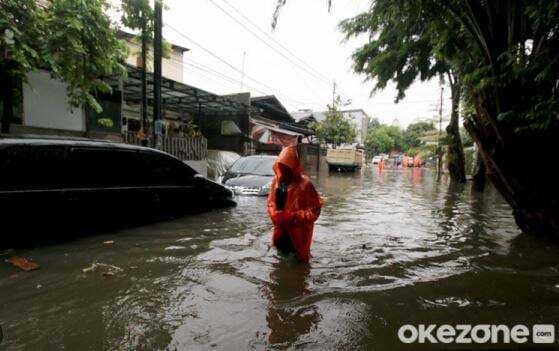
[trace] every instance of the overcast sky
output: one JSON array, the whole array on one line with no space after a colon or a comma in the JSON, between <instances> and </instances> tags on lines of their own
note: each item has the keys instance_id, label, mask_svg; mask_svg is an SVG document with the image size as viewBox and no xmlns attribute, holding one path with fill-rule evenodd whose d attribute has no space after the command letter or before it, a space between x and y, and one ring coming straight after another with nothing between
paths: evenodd
<instances>
[{"instance_id":1,"label":"overcast sky","mask_svg":"<svg viewBox=\"0 0 559 351\"><path fill-rule=\"evenodd\" d=\"M353 103L345 108L363 108L370 116L379 118L383 123L391 123L396 117L403 127L419 119L431 118L436 115L440 96L440 86L438 80L425 83L416 83L408 90L406 99L397 104L392 103L396 94L394 87L389 87L369 98L372 82L364 82L365 77L354 74L351 67L351 53L364 42L364 38L343 42L343 36L336 26L341 20L358 14L368 8L370 0L333 0L332 12L327 12L327 0L288 0L280 15L276 31L271 31L271 19L277 0L164 0L167 7L164 13L164 37L172 43L188 47L192 50L185 53L183 65L185 83L219 94L229 94L249 90L252 96L275 94L290 111L308 108L319 111L324 110L332 100L332 87L334 78L338 85L337 91L344 100L351 99ZM445 115L449 104L449 89L445 88ZM263 40L258 39L241 25L248 28ZM245 52L244 79L241 74ZM265 34L259 31L253 24L264 30ZM225 12L236 18L238 22L228 16Z\"/></svg>"}]
</instances>

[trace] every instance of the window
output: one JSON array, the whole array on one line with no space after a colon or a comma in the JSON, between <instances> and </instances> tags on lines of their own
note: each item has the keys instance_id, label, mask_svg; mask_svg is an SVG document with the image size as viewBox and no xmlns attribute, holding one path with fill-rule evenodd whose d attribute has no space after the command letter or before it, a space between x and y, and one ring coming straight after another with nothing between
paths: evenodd
<instances>
[{"instance_id":1,"label":"window","mask_svg":"<svg viewBox=\"0 0 559 351\"><path fill-rule=\"evenodd\" d=\"M245 174L251 174L265 176L274 176L273 165L276 159L267 157L246 157L240 159L235 162L231 168L230 172L234 173Z\"/></svg>"},{"instance_id":2,"label":"window","mask_svg":"<svg viewBox=\"0 0 559 351\"><path fill-rule=\"evenodd\" d=\"M45 189L54 189L64 187L68 182L68 174L65 160L66 148L62 146L34 145L14 145L0 149L0 190L22 190Z\"/></svg>"}]
</instances>

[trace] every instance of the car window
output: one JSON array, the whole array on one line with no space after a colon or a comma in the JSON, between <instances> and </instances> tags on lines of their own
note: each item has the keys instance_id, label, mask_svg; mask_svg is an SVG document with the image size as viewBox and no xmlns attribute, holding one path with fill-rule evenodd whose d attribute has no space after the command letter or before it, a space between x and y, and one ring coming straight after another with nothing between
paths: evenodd
<instances>
[{"instance_id":1,"label":"car window","mask_svg":"<svg viewBox=\"0 0 559 351\"><path fill-rule=\"evenodd\" d=\"M90 188L109 187L146 185L146 178L141 166L137 161L137 152L133 151L104 149L105 148L85 147L73 147L69 155L69 163L72 175L71 187L78 188Z\"/></svg>"},{"instance_id":2,"label":"car window","mask_svg":"<svg viewBox=\"0 0 559 351\"><path fill-rule=\"evenodd\" d=\"M38 146L24 145L15 145L0 149L0 190L23 190L52 189L61 187L66 182L68 176L65 161L65 156L66 148L63 146L58 146L42 145Z\"/></svg>"},{"instance_id":3,"label":"car window","mask_svg":"<svg viewBox=\"0 0 559 351\"><path fill-rule=\"evenodd\" d=\"M146 176L150 178L149 183L157 185L187 185L191 184L193 176L197 173L192 168L180 161L169 156L163 154L148 152L141 152L137 155L140 157L143 167L146 171Z\"/></svg>"},{"instance_id":4,"label":"car window","mask_svg":"<svg viewBox=\"0 0 559 351\"><path fill-rule=\"evenodd\" d=\"M191 168L177 160L163 154L132 150L117 150L98 148L73 148L70 157L74 175L74 187L120 187L166 185L186 185L191 184L192 178L195 173Z\"/></svg>"},{"instance_id":5,"label":"car window","mask_svg":"<svg viewBox=\"0 0 559 351\"><path fill-rule=\"evenodd\" d=\"M273 166L275 159L267 157L246 157L238 160L234 163L229 172L241 174L250 174L266 176L274 176Z\"/></svg>"}]
</instances>

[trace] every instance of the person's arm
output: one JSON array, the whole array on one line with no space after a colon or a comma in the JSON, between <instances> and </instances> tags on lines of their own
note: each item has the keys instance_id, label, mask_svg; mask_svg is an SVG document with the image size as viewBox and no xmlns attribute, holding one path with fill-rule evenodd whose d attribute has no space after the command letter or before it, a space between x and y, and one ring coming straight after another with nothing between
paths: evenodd
<instances>
[{"instance_id":1,"label":"person's arm","mask_svg":"<svg viewBox=\"0 0 559 351\"><path fill-rule=\"evenodd\" d=\"M277 210L276 203L276 195L277 183L276 178L274 178L271 185L270 190L268 197L268 212L269 216L272 221L273 224L277 226L278 225L282 224L283 220L282 212L284 211Z\"/></svg>"},{"instance_id":2,"label":"person's arm","mask_svg":"<svg viewBox=\"0 0 559 351\"><path fill-rule=\"evenodd\" d=\"M300 196L306 197L307 206L297 211L293 212L293 220L296 224L298 222L309 223L313 223L317 220L320 215L322 205L322 201L319 195L311 182L307 181Z\"/></svg>"}]
</instances>

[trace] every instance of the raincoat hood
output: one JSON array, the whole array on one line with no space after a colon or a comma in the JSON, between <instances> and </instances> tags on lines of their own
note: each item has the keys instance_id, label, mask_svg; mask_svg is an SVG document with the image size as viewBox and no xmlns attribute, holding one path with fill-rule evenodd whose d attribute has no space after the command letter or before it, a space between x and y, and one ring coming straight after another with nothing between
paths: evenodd
<instances>
[{"instance_id":1,"label":"raincoat hood","mask_svg":"<svg viewBox=\"0 0 559 351\"><path fill-rule=\"evenodd\" d=\"M284 147L273 166L274 172L277 178L282 178L282 169L279 164L281 164L289 168L293 174L293 176L297 179L301 177L303 171L303 167L300 161L298 154L297 147L295 146Z\"/></svg>"}]
</instances>

